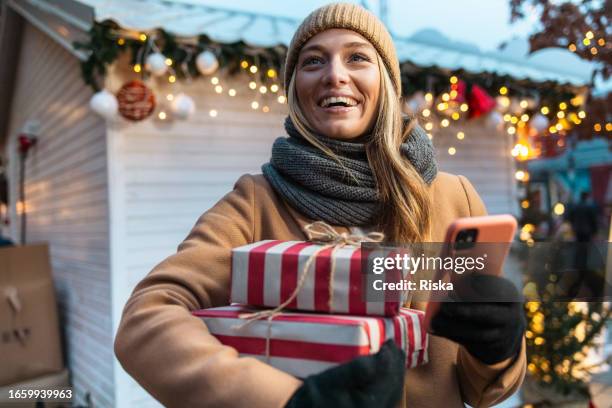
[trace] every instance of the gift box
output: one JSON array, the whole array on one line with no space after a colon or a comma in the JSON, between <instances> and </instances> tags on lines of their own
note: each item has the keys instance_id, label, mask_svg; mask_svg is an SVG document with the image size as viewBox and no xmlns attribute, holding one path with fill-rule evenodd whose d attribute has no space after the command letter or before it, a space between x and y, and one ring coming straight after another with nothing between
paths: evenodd
<instances>
[{"instance_id":1,"label":"gift box","mask_svg":"<svg viewBox=\"0 0 612 408\"><path fill-rule=\"evenodd\" d=\"M423 326L423 312L405 308L401 308L395 317L363 317L329 314L282 312L274 315L272 319L265 319L248 321L239 316L260 310L246 306L233 305L229 306L194 311L193 314L203 320L210 332L222 343L236 349L241 356L248 356L256 358L297 377L303 378L360 356L376 353L387 339L392 339L406 354L406 367L410 368L425 364L428 360L427 352L428 338Z\"/></svg>"},{"instance_id":2,"label":"gift box","mask_svg":"<svg viewBox=\"0 0 612 408\"><path fill-rule=\"evenodd\" d=\"M374 276L362 273L362 257L381 255L378 250L365 254L359 246L346 246L338 249L326 248L319 252L322 246L311 242L294 241L265 240L233 249L232 256L231 302L262 307L276 307L290 298L297 287L300 277L306 272L306 278L294 299L283 308L287 309L366 316L395 316L406 299L406 292L384 293L371 293L367 298L365 281ZM404 271L392 270L379 277L387 282L401 280L405 275ZM310 264L307 273L305 267L311 257L315 258Z\"/></svg>"}]
</instances>

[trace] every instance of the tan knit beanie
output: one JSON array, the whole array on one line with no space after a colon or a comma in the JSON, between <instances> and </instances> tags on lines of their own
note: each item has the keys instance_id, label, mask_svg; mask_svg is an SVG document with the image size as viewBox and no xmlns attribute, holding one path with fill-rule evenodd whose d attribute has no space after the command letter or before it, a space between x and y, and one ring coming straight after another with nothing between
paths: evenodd
<instances>
[{"instance_id":1,"label":"tan knit beanie","mask_svg":"<svg viewBox=\"0 0 612 408\"><path fill-rule=\"evenodd\" d=\"M380 55L386 66L399 97L401 94L401 80L399 63L391 36L381 21L373 14L359 5L347 3L333 3L317 9L307 16L298 28L291 41L286 58L284 78L285 88L287 90L301 49L308 40L319 33L334 28L353 30L363 36L373 45Z\"/></svg>"}]
</instances>

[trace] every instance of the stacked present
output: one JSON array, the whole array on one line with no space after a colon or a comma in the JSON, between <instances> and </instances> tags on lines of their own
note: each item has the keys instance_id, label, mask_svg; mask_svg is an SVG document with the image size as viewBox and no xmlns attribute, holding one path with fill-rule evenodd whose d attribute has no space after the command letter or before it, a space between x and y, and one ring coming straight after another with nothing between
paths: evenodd
<instances>
[{"instance_id":1,"label":"stacked present","mask_svg":"<svg viewBox=\"0 0 612 408\"><path fill-rule=\"evenodd\" d=\"M333 242L313 242L266 240L233 249L232 256L231 306L199 310L192 313L204 321L210 332L222 343L233 347L243 356L251 356L262 360L281 370L302 378L363 355L375 354L386 340L392 339L406 354L406 368L414 367L427 362L427 334L423 327L423 312L401 307L402 299L386 299L382 301L366 301L362 257L370 256L352 241L346 242L345 235L339 245L338 236L333 236Z\"/></svg>"}]
</instances>

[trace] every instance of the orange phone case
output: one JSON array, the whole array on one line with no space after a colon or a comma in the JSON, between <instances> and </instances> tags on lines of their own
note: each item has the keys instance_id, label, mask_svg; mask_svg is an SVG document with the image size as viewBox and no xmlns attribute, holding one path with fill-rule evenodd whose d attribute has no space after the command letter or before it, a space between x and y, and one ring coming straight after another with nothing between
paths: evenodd
<instances>
[{"instance_id":1,"label":"orange phone case","mask_svg":"<svg viewBox=\"0 0 612 408\"><path fill-rule=\"evenodd\" d=\"M439 255L444 257L456 255L457 251L461 251L462 256L466 256L476 257L484 255L481 251L487 251L487 264L486 273L493 274L499 277L503 272L503 264L508 252L516 230L517 224L516 220L512 215L504 214L499 215L459 218L450 225L447 230L443 252ZM454 244L459 232L470 229L477 229L476 243L494 244L496 245L483 245L464 250L460 250L454 249ZM429 300L425 316L424 325L429 332L429 326L432 318L439 308L441 302ZM437 279L444 279L447 271L438 271ZM508 245L499 245L504 243Z\"/></svg>"}]
</instances>

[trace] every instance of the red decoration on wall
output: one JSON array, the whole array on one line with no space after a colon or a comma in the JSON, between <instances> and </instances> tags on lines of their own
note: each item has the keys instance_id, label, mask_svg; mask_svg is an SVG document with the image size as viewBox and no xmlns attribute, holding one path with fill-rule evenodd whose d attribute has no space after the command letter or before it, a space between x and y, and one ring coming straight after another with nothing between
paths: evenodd
<instances>
[{"instance_id":1,"label":"red decoration on wall","mask_svg":"<svg viewBox=\"0 0 612 408\"><path fill-rule=\"evenodd\" d=\"M468 103L469 109L468 114L468 118L475 118L488 113L495 108L496 102L484 89L479 86L474 84L471 89L471 91L468 96Z\"/></svg>"},{"instance_id":2,"label":"red decoration on wall","mask_svg":"<svg viewBox=\"0 0 612 408\"><path fill-rule=\"evenodd\" d=\"M32 147L36 144L36 137L30 136L26 134L19 134L18 139L19 147L18 147L20 154L25 155L30 149Z\"/></svg>"},{"instance_id":3,"label":"red decoration on wall","mask_svg":"<svg viewBox=\"0 0 612 408\"><path fill-rule=\"evenodd\" d=\"M144 119L151 115L155 108L156 101L153 91L142 82L138 80L134 80L127 83L121 87L117 94L117 98L119 106L119 113L128 120L135 121L139 121Z\"/></svg>"}]
</instances>

